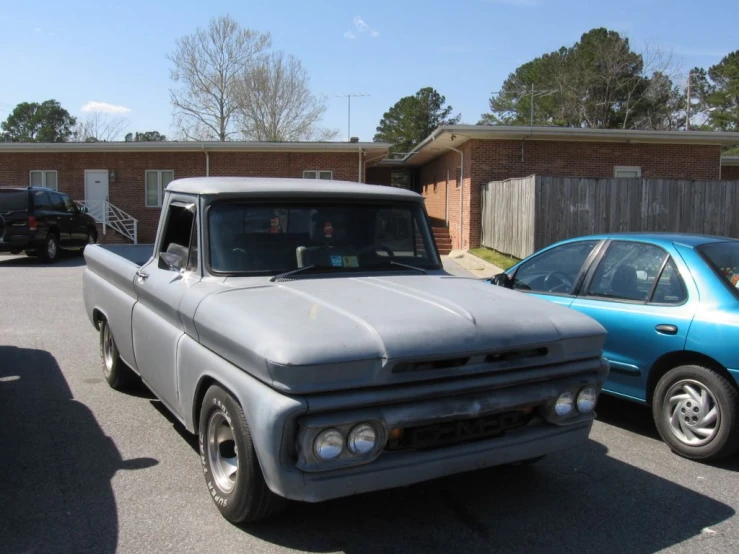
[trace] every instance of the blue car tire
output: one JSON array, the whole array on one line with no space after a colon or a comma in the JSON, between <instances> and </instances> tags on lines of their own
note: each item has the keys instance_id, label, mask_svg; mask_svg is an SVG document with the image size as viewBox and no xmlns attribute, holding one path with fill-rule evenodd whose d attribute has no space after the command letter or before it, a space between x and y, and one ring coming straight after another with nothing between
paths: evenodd
<instances>
[{"instance_id":1,"label":"blue car tire","mask_svg":"<svg viewBox=\"0 0 739 554\"><path fill-rule=\"evenodd\" d=\"M674 368L665 374L659 381L655 389L652 405L655 424L664 442L668 444L674 452L686 458L705 462L714 461L730 456L739 449L739 424L736 419L739 409L739 393L734 385L716 371L696 365L686 365Z\"/></svg>"}]
</instances>

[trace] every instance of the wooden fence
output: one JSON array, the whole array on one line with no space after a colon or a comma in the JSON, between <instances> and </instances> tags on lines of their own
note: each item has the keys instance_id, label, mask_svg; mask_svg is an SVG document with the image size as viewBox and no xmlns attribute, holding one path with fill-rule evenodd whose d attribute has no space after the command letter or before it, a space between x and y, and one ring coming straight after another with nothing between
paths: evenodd
<instances>
[{"instance_id":1,"label":"wooden fence","mask_svg":"<svg viewBox=\"0 0 739 554\"><path fill-rule=\"evenodd\" d=\"M482 187L482 245L522 258L545 246L564 239L591 234L622 232L677 232L739 237L739 182L628 178L596 179L538 176L534 175L525 178L491 182Z\"/></svg>"}]
</instances>

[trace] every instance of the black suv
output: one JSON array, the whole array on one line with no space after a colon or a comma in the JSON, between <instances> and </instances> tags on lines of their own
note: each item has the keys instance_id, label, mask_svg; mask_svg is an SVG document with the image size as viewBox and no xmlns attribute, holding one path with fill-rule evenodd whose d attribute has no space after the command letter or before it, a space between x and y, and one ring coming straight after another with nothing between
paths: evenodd
<instances>
[{"instance_id":1,"label":"black suv","mask_svg":"<svg viewBox=\"0 0 739 554\"><path fill-rule=\"evenodd\" d=\"M86 207L81 209L65 194L47 188L30 187L26 188L0 188L0 219L4 219L4 232L0 232L0 252L8 252L17 254L23 251L30 256L40 255L46 262L54 262L58 257L60 248L74 250L81 253L86 245L97 241L96 221L87 213Z\"/></svg>"}]
</instances>

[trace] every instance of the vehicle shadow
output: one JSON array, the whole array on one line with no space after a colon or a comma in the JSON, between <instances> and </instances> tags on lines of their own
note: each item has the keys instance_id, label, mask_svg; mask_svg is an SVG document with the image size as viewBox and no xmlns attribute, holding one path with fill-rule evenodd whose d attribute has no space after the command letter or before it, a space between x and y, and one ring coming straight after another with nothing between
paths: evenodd
<instances>
[{"instance_id":1,"label":"vehicle shadow","mask_svg":"<svg viewBox=\"0 0 739 554\"><path fill-rule=\"evenodd\" d=\"M61 251L59 257L55 263L46 263L38 257L31 257L24 255L12 255L0 254L0 267L11 267L15 266L20 267L47 268L72 267L85 266L85 261L83 256L74 252Z\"/></svg>"},{"instance_id":2,"label":"vehicle shadow","mask_svg":"<svg viewBox=\"0 0 739 554\"><path fill-rule=\"evenodd\" d=\"M3 552L116 552L118 538L118 517L111 479L119 469L143 469L157 464L156 459L144 458L124 461L112 440L104 434L91 411L84 405L74 400L66 381L55 359L49 352L9 346L0 346L0 464L3 473L0 482L0 547Z\"/></svg>"},{"instance_id":3,"label":"vehicle shadow","mask_svg":"<svg viewBox=\"0 0 739 554\"><path fill-rule=\"evenodd\" d=\"M733 516L735 511L729 506L608 456L604 445L591 440L583 447L549 457L531 466L496 468L455 476L408 487L346 498L313 505L293 503L285 513L264 522L240 526L244 531L277 545L301 551L360 553L495 552L520 553L545 552L651 553L672 547Z\"/></svg>"}]
</instances>

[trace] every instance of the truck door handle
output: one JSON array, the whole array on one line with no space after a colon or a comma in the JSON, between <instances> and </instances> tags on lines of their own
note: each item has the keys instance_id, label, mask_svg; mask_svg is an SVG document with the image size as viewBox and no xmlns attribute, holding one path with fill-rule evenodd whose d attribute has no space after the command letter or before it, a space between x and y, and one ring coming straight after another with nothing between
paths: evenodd
<instances>
[{"instance_id":1,"label":"truck door handle","mask_svg":"<svg viewBox=\"0 0 739 554\"><path fill-rule=\"evenodd\" d=\"M139 282L142 283L149 277L149 274L140 270L136 272L136 276Z\"/></svg>"},{"instance_id":2,"label":"truck door handle","mask_svg":"<svg viewBox=\"0 0 739 554\"><path fill-rule=\"evenodd\" d=\"M668 335L676 335L678 331L677 326L669 324L659 324L655 326L655 329L658 333Z\"/></svg>"}]
</instances>

